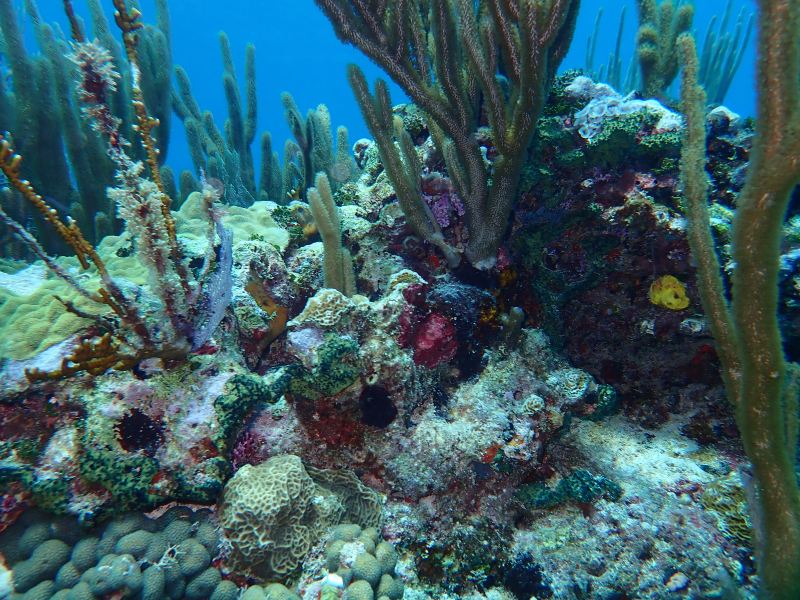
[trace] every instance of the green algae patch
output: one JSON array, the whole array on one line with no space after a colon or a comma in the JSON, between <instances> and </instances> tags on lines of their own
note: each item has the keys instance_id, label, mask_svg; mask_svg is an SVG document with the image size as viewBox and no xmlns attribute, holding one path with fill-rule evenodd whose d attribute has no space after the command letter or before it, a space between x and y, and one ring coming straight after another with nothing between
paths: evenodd
<instances>
[{"instance_id":1,"label":"green algae patch","mask_svg":"<svg viewBox=\"0 0 800 600\"><path fill-rule=\"evenodd\" d=\"M551 509L567 503L589 504L601 499L616 501L622 497L622 488L616 483L601 475L595 475L584 469L576 469L568 476L560 480L555 487L549 487L543 483L524 485L517 490L515 496L527 509Z\"/></svg>"},{"instance_id":2,"label":"green algae patch","mask_svg":"<svg viewBox=\"0 0 800 600\"><path fill-rule=\"evenodd\" d=\"M292 393L301 397L311 400L316 400L320 398L334 396L356 382L361 372L357 364L358 351L359 347L356 341L351 338L332 334L326 334L324 342L318 350L318 364L311 370L300 367L295 369L289 388Z\"/></svg>"},{"instance_id":3,"label":"green algae patch","mask_svg":"<svg viewBox=\"0 0 800 600\"><path fill-rule=\"evenodd\" d=\"M130 453L121 450L114 438L113 423L100 423L98 419L89 419L84 428L82 443L83 452L80 459L80 474L86 482L101 486L112 496L114 506L118 509L129 510L145 508L158 503L161 497L150 490L159 471L159 464L155 459L142 453Z\"/></svg>"},{"instance_id":4,"label":"green algae patch","mask_svg":"<svg viewBox=\"0 0 800 600\"><path fill-rule=\"evenodd\" d=\"M236 375L225 384L225 392L214 400L214 407L219 425L217 432L213 438L217 446L222 452L228 448L250 411L260 405L275 404L287 389L289 372L287 369L280 369L272 375L270 384L261 377L247 374Z\"/></svg>"}]
</instances>

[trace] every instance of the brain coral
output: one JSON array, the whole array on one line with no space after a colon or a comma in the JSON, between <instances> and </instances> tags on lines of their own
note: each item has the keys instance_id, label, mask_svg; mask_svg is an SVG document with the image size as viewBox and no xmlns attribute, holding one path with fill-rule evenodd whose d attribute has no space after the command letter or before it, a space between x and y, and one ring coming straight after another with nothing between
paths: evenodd
<instances>
[{"instance_id":1,"label":"brain coral","mask_svg":"<svg viewBox=\"0 0 800 600\"><path fill-rule=\"evenodd\" d=\"M296 455L275 456L259 466L246 465L239 470L225 487L219 520L232 546L231 561L234 567L261 579L287 576L298 567L309 550L322 536L329 527L355 517L361 525L374 526L379 522L381 511L380 496L362 485L354 475L335 475L328 471L310 469L317 479L313 478Z\"/></svg>"}]
</instances>

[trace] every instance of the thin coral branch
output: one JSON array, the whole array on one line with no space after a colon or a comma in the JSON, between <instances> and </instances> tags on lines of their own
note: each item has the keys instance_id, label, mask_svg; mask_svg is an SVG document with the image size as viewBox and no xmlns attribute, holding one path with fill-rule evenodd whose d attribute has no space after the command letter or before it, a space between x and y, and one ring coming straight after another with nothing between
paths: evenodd
<instances>
[{"instance_id":1,"label":"thin coral branch","mask_svg":"<svg viewBox=\"0 0 800 600\"><path fill-rule=\"evenodd\" d=\"M102 299L87 290L52 257L48 255L38 242L24 227L24 226L12 218L4 211L0 207L0 222L9 228L15 236L23 242L36 256L40 258L51 271L63 280L82 296L89 300L102 303Z\"/></svg>"},{"instance_id":2,"label":"thin coral branch","mask_svg":"<svg viewBox=\"0 0 800 600\"><path fill-rule=\"evenodd\" d=\"M85 41L85 37L79 21L74 11L74 8L71 0L63 0L63 2L65 13L69 21L71 30L71 35L74 41L79 43Z\"/></svg>"},{"instance_id":3,"label":"thin coral branch","mask_svg":"<svg viewBox=\"0 0 800 600\"><path fill-rule=\"evenodd\" d=\"M88 250L91 246L72 222L65 224L58 216L57 211L48 204L41 195L37 193L29 181L21 178L20 169L23 157L15 152L6 136L0 134L0 168L10 184L29 202L34 206L45 220L53 226L61 238L69 245L84 268L89 268L89 263L87 259Z\"/></svg>"},{"instance_id":4,"label":"thin coral branch","mask_svg":"<svg viewBox=\"0 0 800 600\"><path fill-rule=\"evenodd\" d=\"M144 95L140 85L141 73L137 50L138 40L138 31L144 27L141 21L141 12L135 7L128 10L125 0L113 0L115 10L115 20L123 35L123 41L131 71L131 85L134 98L132 104L137 118L138 126L137 130L146 153L146 161L150 170L150 176L162 193L162 215L167 226L171 242L174 243L176 238L175 224L170 211L171 200L165 192L164 185L161 179L158 158L159 151L154 139L152 132L159 124L159 120L149 116L144 100Z\"/></svg>"}]
</instances>

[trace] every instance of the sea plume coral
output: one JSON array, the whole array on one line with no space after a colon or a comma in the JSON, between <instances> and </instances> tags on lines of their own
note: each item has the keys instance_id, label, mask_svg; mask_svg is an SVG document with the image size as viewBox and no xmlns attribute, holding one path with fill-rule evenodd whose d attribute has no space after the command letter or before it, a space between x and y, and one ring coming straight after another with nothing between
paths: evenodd
<instances>
[{"instance_id":1,"label":"sea plume coral","mask_svg":"<svg viewBox=\"0 0 800 600\"><path fill-rule=\"evenodd\" d=\"M170 211L171 199L165 191L158 172L158 149L151 134L158 121L148 116L138 84L140 74L136 52L136 31L141 27L139 10L127 11L124 0L115 0L117 23L122 31L133 83L133 106L138 124L137 130L146 156L144 163L132 159L127 150L132 144L121 135L119 119L112 114L109 104L120 76L114 67L110 53L97 42L86 41L78 28L73 27L76 37L70 58L77 66L77 86L83 114L106 140L108 154L116 166L116 187L107 190L126 226L127 233L135 242L139 258L151 274L149 293L158 299L155 303L142 302L149 295L141 290L131 294L113 279L100 256L71 219L64 222L58 215L21 175L22 157L15 152L9 139L0 135L0 168L8 180L42 215L72 249L84 268L95 267L101 282L99 290L93 293L50 257L24 227L0 210L0 220L58 275L83 297L108 307L112 313L98 316L81 311L69 301L64 302L66 309L94 322L97 335L84 337L73 353L64 358L60 368L50 373L34 370L27 373L30 380L51 379L83 372L98 374L110 368L119 369L131 368L146 358L180 358L203 345L219 323L230 300L232 235L221 226L221 215L214 206L219 194L211 185L203 184L202 207L208 220L208 249L198 276L192 277L185 263L186 255L177 238L174 219ZM215 251L217 235L219 239L219 252Z\"/></svg>"}]
</instances>

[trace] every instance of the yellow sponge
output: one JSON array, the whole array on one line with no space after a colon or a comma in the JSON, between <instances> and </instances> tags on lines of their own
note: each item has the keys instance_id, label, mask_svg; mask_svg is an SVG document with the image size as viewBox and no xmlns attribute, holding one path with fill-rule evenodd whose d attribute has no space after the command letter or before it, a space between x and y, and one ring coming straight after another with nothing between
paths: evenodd
<instances>
[{"instance_id":1,"label":"yellow sponge","mask_svg":"<svg viewBox=\"0 0 800 600\"><path fill-rule=\"evenodd\" d=\"M682 310L688 307L690 302L686 292L684 284L672 275L664 275L653 282L650 287L648 296L651 303L658 306L672 310Z\"/></svg>"}]
</instances>

